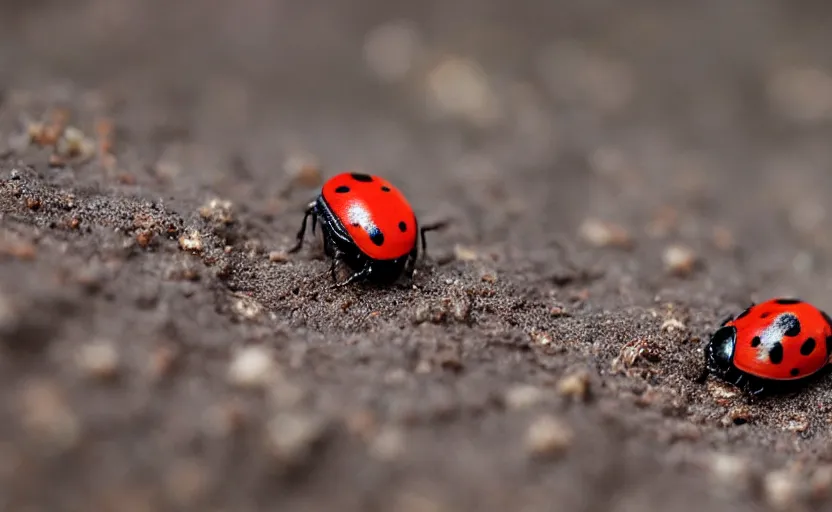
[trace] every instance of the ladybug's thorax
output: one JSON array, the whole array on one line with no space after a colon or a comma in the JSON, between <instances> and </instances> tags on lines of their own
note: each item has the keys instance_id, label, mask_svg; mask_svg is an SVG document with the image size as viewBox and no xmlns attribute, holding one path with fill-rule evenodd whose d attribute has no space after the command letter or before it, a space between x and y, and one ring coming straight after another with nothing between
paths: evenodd
<instances>
[{"instance_id":1,"label":"ladybug's thorax","mask_svg":"<svg viewBox=\"0 0 832 512\"><path fill-rule=\"evenodd\" d=\"M733 325L729 324L717 330L712 336L705 350L706 365L711 372L719 376L724 375L731 371L733 367L734 354L736 342L737 330Z\"/></svg>"}]
</instances>

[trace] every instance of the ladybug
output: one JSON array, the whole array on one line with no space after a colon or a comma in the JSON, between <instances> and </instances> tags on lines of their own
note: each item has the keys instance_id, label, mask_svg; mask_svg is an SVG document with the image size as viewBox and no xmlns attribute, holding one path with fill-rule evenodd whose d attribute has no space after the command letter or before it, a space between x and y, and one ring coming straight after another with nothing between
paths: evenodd
<instances>
[{"instance_id":1,"label":"ladybug","mask_svg":"<svg viewBox=\"0 0 832 512\"><path fill-rule=\"evenodd\" d=\"M775 384L800 380L815 374L826 366L832 352L832 319L824 312L803 300L787 298L774 298L759 304L754 304L735 317L726 319L712 336L704 350L706 366L705 375L709 372L724 380L758 395Z\"/></svg>"},{"instance_id":2,"label":"ladybug","mask_svg":"<svg viewBox=\"0 0 832 512\"><path fill-rule=\"evenodd\" d=\"M421 235L422 252L426 253L425 232L443 227L445 223L440 223L419 227L417 219L405 196L387 180L378 176L352 172L346 172L336 175L325 182L318 197L307 205L297 239L297 243L288 253L295 253L302 247L308 219L312 215L312 232L315 233L316 223L320 221L325 254L332 259L330 271L335 288L359 281L367 281L382 284L393 283L404 273L412 279L418 254L417 236ZM338 262L345 262L353 272L343 283L337 283L336 268Z\"/></svg>"}]
</instances>

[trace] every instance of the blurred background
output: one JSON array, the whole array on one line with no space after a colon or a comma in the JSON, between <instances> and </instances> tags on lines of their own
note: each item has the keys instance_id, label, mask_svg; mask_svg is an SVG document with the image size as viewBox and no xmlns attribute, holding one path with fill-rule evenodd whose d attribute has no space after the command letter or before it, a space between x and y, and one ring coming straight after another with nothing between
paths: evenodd
<instances>
[{"instance_id":1,"label":"blurred background","mask_svg":"<svg viewBox=\"0 0 832 512\"><path fill-rule=\"evenodd\" d=\"M128 149L142 159L180 158L192 179L215 183L212 171L227 173L229 154L241 154L253 176L273 178L289 158L314 158L330 168L362 167L395 177L415 198L441 193L441 214L465 211L474 237L490 241L504 240L512 231L499 223L480 188L500 189L508 208L547 233L579 222L587 205L597 215L642 222L664 204L697 206L716 217L732 218L734 231L756 235L757 224L769 222L750 205L768 204L767 213L811 231L825 221L832 155L828 142L832 103L828 2L760 0L677 2L639 0L540 1L473 0L397 2L366 0L293 2L269 0L146 0L39 1L5 1L0 19L0 75L5 91L47 89L57 99L74 87L100 94L94 98L120 114L120 129L140 145ZM244 192L257 195L262 186Z\"/></svg>"}]
</instances>

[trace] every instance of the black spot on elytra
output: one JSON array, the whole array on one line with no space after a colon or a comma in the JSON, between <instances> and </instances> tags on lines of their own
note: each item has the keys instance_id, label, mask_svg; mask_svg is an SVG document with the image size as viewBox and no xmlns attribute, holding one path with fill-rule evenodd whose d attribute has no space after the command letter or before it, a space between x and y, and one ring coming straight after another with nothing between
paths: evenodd
<instances>
[{"instance_id":1,"label":"black spot on elytra","mask_svg":"<svg viewBox=\"0 0 832 512\"><path fill-rule=\"evenodd\" d=\"M793 337L799 335L801 331L801 325L799 319L795 315L789 314L783 314L778 321L778 322L783 329L784 327L784 335L786 336Z\"/></svg>"},{"instance_id":2,"label":"black spot on elytra","mask_svg":"<svg viewBox=\"0 0 832 512\"><path fill-rule=\"evenodd\" d=\"M743 318L749 314L753 306L746 309L741 313L737 316L735 320L739 320Z\"/></svg>"},{"instance_id":3,"label":"black spot on elytra","mask_svg":"<svg viewBox=\"0 0 832 512\"><path fill-rule=\"evenodd\" d=\"M769 317L771 313L769 312L765 312L760 315L761 320Z\"/></svg>"},{"instance_id":4,"label":"black spot on elytra","mask_svg":"<svg viewBox=\"0 0 832 512\"><path fill-rule=\"evenodd\" d=\"M382 186L381 189L384 192L390 192L391 190L390 188L386 186Z\"/></svg>"},{"instance_id":5,"label":"black spot on elytra","mask_svg":"<svg viewBox=\"0 0 832 512\"><path fill-rule=\"evenodd\" d=\"M358 227L361 225L357 222L353 222L351 225L354 227Z\"/></svg>"},{"instance_id":6,"label":"black spot on elytra","mask_svg":"<svg viewBox=\"0 0 832 512\"><path fill-rule=\"evenodd\" d=\"M784 351L782 344L778 342L772 348L769 352L769 359L772 364L779 364L783 361Z\"/></svg>"},{"instance_id":7,"label":"black spot on elytra","mask_svg":"<svg viewBox=\"0 0 832 512\"><path fill-rule=\"evenodd\" d=\"M751 347L753 347L755 348L759 346L761 342L761 340L759 336L755 336L751 341Z\"/></svg>"},{"instance_id":8,"label":"black spot on elytra","mask_svg":"<svg viewBox=\"0 0 832 512\"><path fill-rule=\"evenodd\" d=\"M368 183L373 181L373 178L369 175L361 173L351 173L350 176L356 181Z\"/></svg>"},{"instance_id":9,"label":"black spot on elytra","mask_svg":"<svg viewBox=\"0 0 832 512\"><path fill-rule=\"evenodd\" d=\"M376 229L370 233L370 238L373 243L378 246L379 246L383 245L384 241L384 236L382 232L380 230Z\"/></svg>"},{"instance_id":10,"label":"black spot on elytra","mask_svg":"<svg viewBox=\"0 0 832 512\"><path fill-rule=\"evenodd\" d=\"M400 231L402 232L406 232L407 228L407 226L405 222L404 221L400 221L398 225Z\"/></svg>"},{"instance_id":11,"label":"black spot on elytra","mask_svg":"<svg viewBox=\"0 0 832 512\"><path fill-rule=\"evenodd\" d=\"M794 368L790 370L790 375L794 377L798 376L799 372L799 370L798 368Z\"/></svg>"},{"instance_id":12,"label":"black spot on elytra","mask_svg":"<svg viewBox=\"0 0 832 512\"><path fill-rule=\"evenodd\" d=\"M787 298L776 299L775 302L776 304L787 305L792 305L801 303L803 301L799 299Z\"/></svg>"},{"instance_id":13,"label":"black spot on elytra","mask_svg":"<svg viewBox=\"0 0 832 512\"><path fill-rule=\"evenodd\" d=\"M337 187L335 190L336 193L348 193L350 190L350 188L342 185L342 186Z\"/></svg>"},{"instance_id":14,"label":"black spot on elytra","mask_svg":"<svg viewBox=\"0 0 832 512\"><path fill-rule=\"evenodd\" d=\"M801 345L800 352L802 356L808 356L815 350L816 346L816 342L814 338L809 338Z\"/></svg>"}]
</instances>

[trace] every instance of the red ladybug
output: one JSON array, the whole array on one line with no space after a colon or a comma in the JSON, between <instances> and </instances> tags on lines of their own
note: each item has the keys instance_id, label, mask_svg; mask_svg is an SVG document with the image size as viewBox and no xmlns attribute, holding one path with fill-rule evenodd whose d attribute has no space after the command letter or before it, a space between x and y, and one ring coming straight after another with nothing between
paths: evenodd
<instances>
[{"instance_id":1,"label":"red ladybug","mask_svg":"<svg viewBox=\"0 0 832 512\"><path fill-rule=\"evenodd\" d=\"M410 205L402 193L388 181L381 177L360 173L343 173L333 177L324 183L320 195L307 206L297 238L297 244L288 252L295 253L302 247L308 217L312 215L312 230L314 235L317 221L321 223L325 254L333 259L330 272L336 287L345 286L353 282L366 280L377 283L390 283L396 281L403 273L412 278L418 254L417 233L422 236L422 252L426 252L425 232L443 227L444 222L419 228L417 219ZM339 261L345 262L353 271L352 275L339 285L336 278L336 266Z\"/></svg>"},{"instance_id":2,"label":"red ladybug","mask_svg":"<svg viewBox=\"0 0 832 512\"><path fill-rule=\"evenodd\" d=\"M751 306L734 318L726 319L712 336L705 349L706 371L747 390L756 395L761 393L775 382L796 381L814 374L826 366L832 352L832 320L827 314L808 303L798 299L776 298Z\"/></svg>"}]
</instances>

